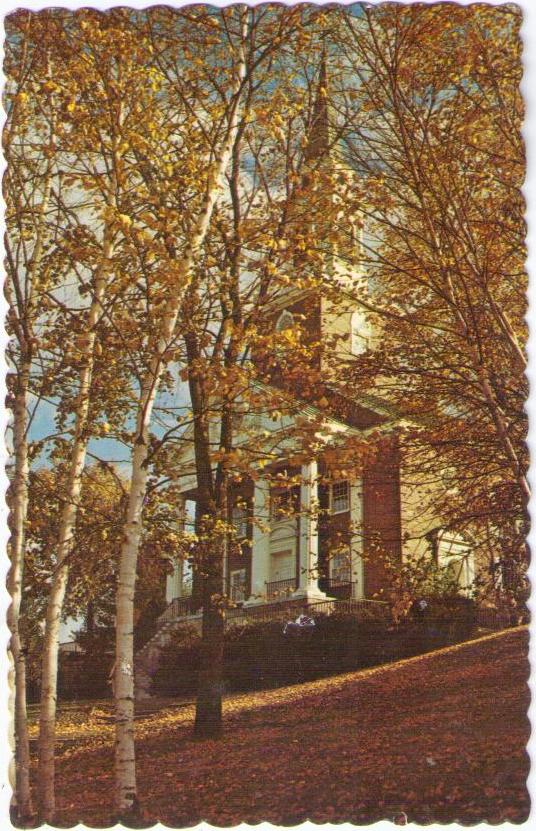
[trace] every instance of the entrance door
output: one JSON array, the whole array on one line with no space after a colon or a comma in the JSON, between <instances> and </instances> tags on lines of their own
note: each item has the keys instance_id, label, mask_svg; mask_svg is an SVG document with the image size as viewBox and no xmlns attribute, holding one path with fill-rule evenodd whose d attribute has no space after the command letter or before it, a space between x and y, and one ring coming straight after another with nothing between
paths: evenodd
<instances>
[{"instance_id":1,"label":"entrance door","mask_svg":"<svg viewBox=\"0 0 536 831\"><path fill-rule=\"evenodd\" d=\"M292 592L295 588L296 572L295 554L292 549L287 549L271 553L270 564L270 582L268 585L268 597L273 598Z\"/></svg>"},{"instance_id":2,"label":"entrance door","mask_svg":"<svg viewBox=\"0 0 536 831\"><path fill-rule=\"evenodd\" d=\"M276 581L296 578L295 577L295 559L292 549L285 550L276 552L272 552L271 556L270 571L270 577L271 581Z\"/></svg>"}]
</instances>

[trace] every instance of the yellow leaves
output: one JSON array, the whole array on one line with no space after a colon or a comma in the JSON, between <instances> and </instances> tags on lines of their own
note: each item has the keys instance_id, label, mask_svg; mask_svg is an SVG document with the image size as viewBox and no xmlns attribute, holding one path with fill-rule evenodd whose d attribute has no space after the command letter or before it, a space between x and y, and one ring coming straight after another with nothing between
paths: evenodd
<instances>
[{"instance_id":1,"label":"yellow leaves","mask_svg":"<svg viewBox=\"0 0 536 831\"><path fill-rule=\"evenodd\" d=\"M269 114L267 110L263 109L258 109L256 113L256 116L257 120L260 124L264 124L268 123L269 119Z\"/></svg>"},{"instance_id":2,"label":"yellow leaves","mask_svg":"<svg viewBox=\"0 0 536 831\"><path fill-rule=\"evenodd\" d=\"M118 221L124 228L128 229L132 226L133 222L132 218L126 214L120 213L116 215Z\"/></svg>"},{"instance_id":3,"label":"yellow leaves","mask_svg":"<svg viewBox=\"0 0 536 831\"><path fill-rule=\"evenodd\" d=\"M46 81L41 85L41 91L46 93L51 94L60 90L60 86L55 82L50 79Z\"/></svg>"}]
</instances>

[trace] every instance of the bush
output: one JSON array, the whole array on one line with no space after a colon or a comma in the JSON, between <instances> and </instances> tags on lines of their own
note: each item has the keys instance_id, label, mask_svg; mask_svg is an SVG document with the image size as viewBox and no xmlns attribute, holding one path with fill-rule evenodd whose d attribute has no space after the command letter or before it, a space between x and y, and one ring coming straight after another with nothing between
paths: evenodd
<instances>
[{"instance_id":1,"label":"bush","mask_svg":"<svg viewBox=\"0 0 536 831\"><path fill-rule=\"evenodd\" d=\"M60 656L58 686L58 697L62 700L94 700L111 697L111 687L109 681L109 675L114 659L113 653L95 652L90 654L78 653L69 653Z\"/></svg>"},{"instance_id":2,"label":"bush","mask_svg":"<svg viewBox=\"0 0 536 831\"><path fill-rule=\"evenodd\" d=\"M111 696L111 686L109 680L109 675L114 662L114 643L115 633L112 627L98 627L91 633L80 631L76 636L76 641L81 651L70 653L60 653L59 664L58 694L61 699L65 700L96 699L107 698Z\"/></svg>"},{"instance_id":3,"label":"bush","mask_svg":"<svg viewBox=\"0 0 536 831\"><path fill-rule=\"evenodd\" d=\"M422 621L410 617L403 623L396 625L381 620L345 614L319 615L315 617L316 626L313 630L296 636L284 635L282 622L250 623L229 629L225 634L224 655L224 682L226 691L245 691L278 687L390 662L416 655L469 638L475 630L474 604L464 598L430 600ZM197 686L200 636L194 631L179 630L162 652L160 666L154 677L153 690L156 694L166 696L195 694Z\"/></svg>"},{"instance_id":4,"label":"bush","mask_svg":"<svg viewBox=\"0 0 536 831\"><path fill-rule=\"evenodd\" d=\"M155 676L153 687L155 692L163 696L172 695L183 695L192 693L197 688L197 677L199 665L200 649L200 637L195 629L185 626L175 632L171 641L161 652L159 668Z\"/></svg>"}]
</instances>

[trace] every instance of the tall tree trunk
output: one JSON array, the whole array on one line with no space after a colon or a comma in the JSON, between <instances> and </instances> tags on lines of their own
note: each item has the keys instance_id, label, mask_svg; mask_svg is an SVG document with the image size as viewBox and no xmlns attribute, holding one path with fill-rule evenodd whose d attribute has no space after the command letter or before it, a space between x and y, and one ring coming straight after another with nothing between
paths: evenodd
<instances>
[{"instance_id":1,"label":"tall tree trunk","mask_svg":"<svg viewBox=\"0 0 536 831\"><path fill-rule=\"evenodd\" d=\"M224 565L226 555L227 531L214 533L211 526L218 520L229 522L228 479L224 466L220 463L214 477L212 471L209 428L206 413L206 402L203 395L201 380L191 373L189 380L193 411L198 414L194 417L194 450L196 462L196 472L200 497L196 512L196 534L200 537L209 537L210 541L200 568L203 600L201 651L194 732L197 737L215 737L221 732L222 724L224 680L224 667L223 662L226 607ZM232 442L232 408L227 402L221 411L220 448L229 452ZM188 359L195 364L195 349L190 338L186 338Z\"/></svg>"},{"instance_id":2,"label":"tall tree trunk","mask_svg":"<svg viewBox=\"0 0 536 831\"><path fill-rule=\"evenodd\" d=\"M195 258L206 237L213 211L231 155L239 121L242 86L246 74L245 52L247 9L243 13L242 41L226 136L212 166L202 207L193 228L189 242L180 258L176 260L176 277L178 290L174 291L164 307L159 337L143 383L138 408L136 437L132 460L132 472L123 543L120 555L119 576L116 599L116 657L115 680L116 716L115 768L116 776L116 809L119 817L128 818L137 812L138 805L133 721L135 692L133 639L134 617L134 597L138 555L142 526L142 511L146 488L148 451L148 431L156 395L163 372L170 359L168 350L174 338L181 304L181 292L188 287Z\"/></svg>"},{"instance_id":3,"label":"tall tree trunk","mask_svg":"<svg viewBox=\"0 0 536 831\"><path fill-rule=\"evenodd\" d=\"M138 810L134 734L134 706L135 696L134 673L134 605L138 554L142 529L142 514L147 482L148 433L157 387L149 378L149 384L143 389L138 412L137 436L132 457L132 467L130 487L124 533L124 542L121 549L116 599L116 641L114 689L116 712L115 771L116 779L116 806L120 819L134 818ZM161 374L161 369L158 373L158 380Z\"/></svg>"},{"instance_id":4,"label":"tall tree trunk","mask_svg":"<svg viewBox=\"0 0 536 831\"><path fill-rule=\"evenodd\" d=\"M86 614L86 632L90 637L94 636L95 632L95 618L94 605L93 601L89 601L87 605Z\"/></svg>"},{"instance_id":5,"label":"tall tree trunk","mask_svg":"<svg viewBox=\"0 0 536 831\"><path fill-rule=\"evenodd\" d=\"M30 790L30 759L27 723L26 682L26 661L20 634L20 617L22 598L25 552L25 526L27 517L29 464L27 434L28 425L27 410L32 358L32 341L35 305L36 283L39 279L45 242L46 220L51 194L53 162L49 160L44 174L42 196L37 211L35 223L36 230L35 243L30 261L25 263L25 291L21 291L19 268L11 256L7 257L9 277L5 287L15 332L20 345L21 363L16 383L13 426L15 466L13 486L14 500L12 519L12 538L11 567L8 583L12 601L8 616L8 621L12 635L10 644L15 666L15 736L16 752L15 756L17 805L20 818L33 813ZM13 200L20 215L24 215L20 190L11 183ZM11 143L8 138L5 148L6 158L10 167L15 167L10 155ZM51 142L55 133L55 120L53 117L50 130ZM6 241L6 250L10 250Z\"/></svg>"},{"instance_id":6,"label":"tall tree trunk","mask_svg":"<svg viewBox=\"0 0 536 831\"><path fill-rule=\"evenodd\" d=\"M202 601L202 637L195 723L194 732L199 737L216 735L221 730L222 714L222 695L224 612L222 601L223 576L221 544L213 530L219 512L215 497L215 486L211 460L210 443L210 432L207 414L207 405L204 389L202 371L195 368L199 358L199 351L195 332L189 332L184 336L189 370L188 381L193 414L194 448L198 497L196 504L195 531L200 542L196 566Z\"/></svg>"},{"instance_id":7,"label":"tall tree trunk","mask_svg":"<svg viewBox=\"0 0 536 831\"><path fill-rule=\"evenodd\" d=\"M223 536L212 534L212 544L204 559L200 573L202 604L202 636L199 675L194 732L197 737L216 737L222 730L224 679L224 646L227 581L226 563L228 536L226 531ZM194 417L194 449L198 485L201 501L196 517L196 534L203 533L203 515L229 522L232 516L232 508L228 503L228 478L225 466L219 463L214 477L212 471L209 429L207 419L207 405L201 377L189 372L189 385ZM240 149L244 126L242 121L233 146L230 185L234 227L231 262L231 279L226 297L221 296L223 321L232 319L234 327L229 343L224 351L224 364L227 370L233 368L239 359L240 339L235 333L241 329L240 284L241 235L240 230L241 209L239 181L240 165ZM233 401L224 399L221 410L220 435L220 450L231 451L233 438ZM193 336L189 334L185 338L188 366L195 366L200 355Z\"/></svg>"},{"instance_id":8,"label":"tall tree trunk","mask_svg":"<svg viewBox=\"0 0 536 831\"><path fill-rule=\"evenodd\" d=\"M199 674L194 731L197 737L215 737L221 732L222 722L224 632L225 626L225 610L222 596L222 553L219 546L215 546L207 560L207 575L204 580L202 623L202 636Z\"/></svg>"},{"instance_id":9,"label":"tall tree trunk","mask_svg":"<svg viewBox=\"0 0 536 831\"><path fill-rule=\"evenodd\" d=\"M198 738L219 736L222 726L222 713L224 666L223 658L224 650L225 617L224 576L225 537L220 530L216 533L211 529L218 518L227 520L226 499L222 490L222 498L216 502L203 500L199 506L199 530L196 526L196 533L207 534L211 539L202 562L202 635L194 733Z\"/></svg>"},{"instance_id":10,"label":"tall tree trunk","mask_svg":"<svg viewBox=\"0 0 536 831\"><path fill-rule=\"evenodd\" d=\"M15 681L15 711L14 715L15 735L15 793L17 813L19 822L24 823L30 819L33 813L30 788L30 758L27 719L26 684L26 662L19 627L23 586L25 534L28 500L28 480L29 468L27 434L27 400L30 371L30 358L24 355L17 379L13 412L13 428L15 467L13 485L13 502L11 516L11 566L8 581L11 603L8 613L8 622L11 633L10 649L13 657Z\"/></svg>"},{"instance_id":11,"label":"tall tree trunk","mask_svg":"<svg viewBox=\"0 0 536 831\"><path fill-rule=\"evenodd\" d=\"M58 535L57 559L47 604L42 664L40 719L39 726L39 748L38 785L40 817L45 822L53 823L55 811L55 731L56 725L59 636L63 607L68 580L73 537L82 485L82 476L85 464L88 436L87 429L90 401L91 382L93 370L96 327L101 313L106 281L106 270L102 268L96 278L94 292L87 320L82 348L83 362L75 411L75 427L68 475ZM109 261L113 255L113 245L110 231L106 230L103 249L104 258Z\"/></svg>"}]
</instances>

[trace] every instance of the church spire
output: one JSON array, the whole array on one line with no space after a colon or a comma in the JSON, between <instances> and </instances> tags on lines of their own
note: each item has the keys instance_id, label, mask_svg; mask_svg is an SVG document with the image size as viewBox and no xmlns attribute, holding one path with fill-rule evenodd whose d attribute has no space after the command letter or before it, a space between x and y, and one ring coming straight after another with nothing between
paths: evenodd
<instances>
[{"instance_id":1,"label":"church spire","mask_svg":"<svg viewBox=\"0 0 536 831\"><path fill-rule=\"evenodd\" d=\"M331 152L331 130L328 97L328 74L326 49L324 44L322 50L315 101L313 107L313 114L306 153L307 161L317 163L328 159Z\"/></svg>"}]
</instances>

